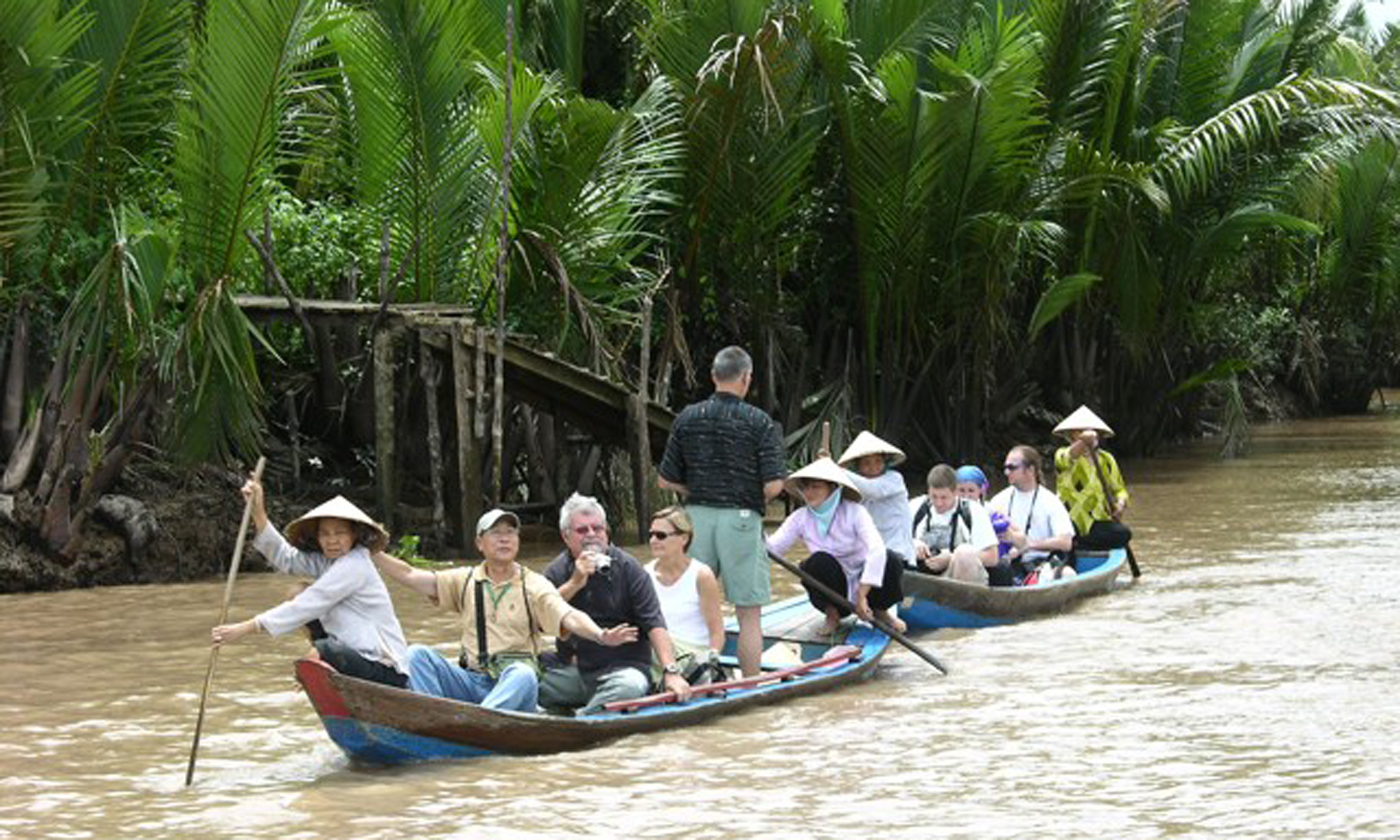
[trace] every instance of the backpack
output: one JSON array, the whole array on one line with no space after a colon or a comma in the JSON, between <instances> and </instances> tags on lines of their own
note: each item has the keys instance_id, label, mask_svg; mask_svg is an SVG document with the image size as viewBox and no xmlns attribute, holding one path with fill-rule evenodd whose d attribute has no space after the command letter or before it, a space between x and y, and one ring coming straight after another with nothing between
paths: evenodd
<instances>
[{"instance_id":1,"label":"backpack","mask_svg":"<svg viewBox=\"0 0 1400 840\"><path fill-rule=\"evenodd\" d=\"M969 506L966 499L958 498L956 505L956 514L962 521L966 532L971 536L972 530L972 519ZM923 520L927 519L930 513L931 504L926 496L917 510L913 520L911 535L917 535ZM955 524L951 530L950 539L955 536L956 528Z\"/></svg>"}]
</instances>

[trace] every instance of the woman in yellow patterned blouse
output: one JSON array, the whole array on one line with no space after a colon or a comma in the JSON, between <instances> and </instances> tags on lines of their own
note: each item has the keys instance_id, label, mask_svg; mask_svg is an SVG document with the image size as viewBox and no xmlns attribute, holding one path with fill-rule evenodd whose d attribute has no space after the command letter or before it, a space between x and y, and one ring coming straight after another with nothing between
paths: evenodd
<instances>
[{"instance_id":1,"label":"woman in yellow patterned blouse","mask_svg":"<svg viewBox=\"0 0 1400 840\"><path fill-rule=\"evenodd\" d=\"M1132 536L1132 531L1119 521L1128 503L1129 495L1115 457L1099 447L1100 438L1112 437L1113 431L1086 406L1081 406L1053 430L1066 437L1071 443L1057 450L1055 456L1057 494L1068 509L1075 526L1074 549L1079 550L1104 550L1126 547Z\"/></svg>"}]
</instances>

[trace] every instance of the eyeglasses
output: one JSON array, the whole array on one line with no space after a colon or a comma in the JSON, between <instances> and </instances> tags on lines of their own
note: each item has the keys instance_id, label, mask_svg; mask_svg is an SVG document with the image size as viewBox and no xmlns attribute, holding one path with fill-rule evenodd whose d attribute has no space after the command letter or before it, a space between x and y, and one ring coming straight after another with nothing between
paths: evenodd
<instances>
[{"instance_id":1,"label":"eyeglasses","mask_svg":"<svg viewBox=\"0 0 1400 840\"><path fill-rule=\"evenodd\" d=\"M1003 468L1005 472L1011 472L1023 468L1027 465L1023 463L1012 462L1010 463L1006 463Z\"/></svg>"},{"instance_id":2,"label":"eyeglasses","mask_svg":"<svg viewBox=\"0 0 1400 840\"><path fill-rule=\"evenodd\" d=\"M604 534L607 530L606 525L600 524L594 524L590 525L584 525L574 526L572 530L576 534L580 536L585 536L591 533Z\"/></svg>"},{"instance_id":3,"label":"eyeglasses","mask_svg":"<svg viewBox=\"0 0 1400 840\"><path fill-rule=\"evenodd\" d=\"M660 540L664 540L670 537L683 533L679 531L670 531L652 530L648 533L651 539Z\"/></svg>"}]
</instances>

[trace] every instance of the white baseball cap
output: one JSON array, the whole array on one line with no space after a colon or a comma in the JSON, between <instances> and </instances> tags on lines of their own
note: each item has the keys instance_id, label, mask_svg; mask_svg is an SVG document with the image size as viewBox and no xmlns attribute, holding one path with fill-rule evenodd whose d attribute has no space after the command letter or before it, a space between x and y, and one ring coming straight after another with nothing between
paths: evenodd
<instances>
[{"instance_id":1,"label":"white baseball cap","mask_svg":"<svg viewBox=\"0 0 1400 840\"><path fill-rule=\"evenodd\" d=\"M480 536L504 518L509 520L515 528L519 529L521 522L516 514L499 508L495 508L484 513L478 520L476 527L476 535Z\"/></svg>"}]
</instances>

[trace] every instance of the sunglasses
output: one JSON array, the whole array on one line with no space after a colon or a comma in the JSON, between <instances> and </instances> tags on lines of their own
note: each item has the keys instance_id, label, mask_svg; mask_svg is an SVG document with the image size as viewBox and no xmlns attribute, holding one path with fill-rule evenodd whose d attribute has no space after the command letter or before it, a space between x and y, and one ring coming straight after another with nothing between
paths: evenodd
<instances>
[{"instance_id":1,"label":"sunglasses","mask_svg":"<svg viewBox=\"0 0 1400 840\"><path fill-rule=\"evenodd\" d=\"M573 532L580 536L585 536L591 533L605 534L607 530L606 526L601 524L594 524L592 525L582 525L573 527Z\"/></svg>"},{"instance_id":2,"label":"sunglasses","mask_svg":"<svg viewBox=\"0 0 1400 840\"><path fill-rule=\"evenodd\" d=\"M651 539L660 540L664 540L670 537L683 533L679 531L670 531L652 530L648 533Z\"/></svg>"},{"instance_id":3,"label":"sunglasses","mask_svg":"<svg viewBox=\"0 0 1400 840\"><path fill-rule=\"evenodd\" d=\"M1003 468L1005 472L1011 472L1023 468L1027 465L1023 463L1012 462L1010 463L1006 463Z\"/></svg>"}]
</instances>

